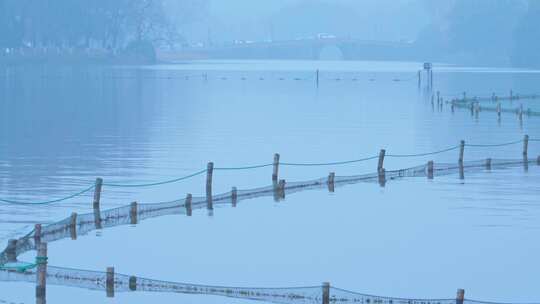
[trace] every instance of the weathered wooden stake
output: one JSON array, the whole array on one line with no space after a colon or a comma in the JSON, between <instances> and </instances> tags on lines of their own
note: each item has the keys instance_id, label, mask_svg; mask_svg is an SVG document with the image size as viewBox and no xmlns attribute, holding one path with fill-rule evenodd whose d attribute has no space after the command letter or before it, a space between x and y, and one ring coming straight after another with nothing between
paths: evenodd
<instances>
[{"instance_id":1,"label":"weathered wooden stake","mask_svg":"<svg viewBox=\"0 0 540 304\"><path fill-rule=\"evenodd\" d=\"M460 145L460 147L459 160L458 160L461 165L463 165L464 157L465 141L463 140L461 140Z\"/></svg>"},{"instance_id":2,"label":"weathered wooden stake","mask_svg":"<svg viewBox=\"0 0 540 304\"><path fill-rule=\"evenodd\" d=\"M213 162L209 162L207 166L207 170L206 187L207 207L208 210L213 210L212 191L212 181L214 165Z\"/></svg>"},{"instance_id":3,"label":"weathered wooden stake","mask_svg":"<svg viewBox=\"0 0 540 304\"><path fill-rule=\"evenodd\" d=\"M137 277L134 276L130 276L129 281L129 290L132 291L136 291L137 289Z\"/></svg>"},{"instance_id":4,"label":"weathered wooden stake","mask_svg":"<svg viewBox=\"0 0 540 304\"><path fill-rule=\"evenodd\" d=\"M322 304L329 304L330 302L330 283L326 282L325 281L322 285Z\"/></svg>"},{"instance_id":5,"label":"weathered wooden stake","mask_svg":"<svg viewBox=\"0 0 540 304\"><path fill-rule=\"evenodd\" d=\"M434 177L434 163L433 161L429 161L427 164L427 173L428 179L433 179Z\"/></svg>"},{"instance_id":6,"label":"weathered wooden stake","mask_svg":"<svg viewBox=\"0 0 540 304\"><path fill-rule=\"evenodd\" d=\"M231 197L232 207L236 207L237 203L237 189L236 187L232 187L231 193Z\"/></svg>"},{"instance_id":7,"label":"weathered wooden stake","mask_svg":"<svg viewBox=\"0 0 540 304\"><path fill-rule=\"evenodd\" d=\"M47 242L41 242L38 246L37 251L37 255L36 260L37 264L36 279L36 304L46 304L46 288L47 266Z\"/></svg>"},{"instance_id":8,"label":"weathered wooden stake","mask_svg":"<svg viewBox=\"0 0 540 304\"><path fill-rule=\"evenodd\" d=\"M464 175L464 166L463 162L460 162L459 165L459 178L462 180L464 180L465 176Z\"/></svg>"},{"instance_id":9,"label":"weathered wooden stake","mask_svg":"<svg viewBox=\"0 0 540 304\"><path fill-rule=\"evenodd\" d=\"M132 225L136 225L138 222L138 203L135 201L130 204L130 224Z\"/></svg>"},{"instance_id":10,"label":"weathered wooden stake","mask_svg":"<svg viewBox=\"0 0 540 304\"><path fill-rule=\"evenodd\" d=\"M278 195L280 199L285 199L285 189L286 181L284 179L280 179L278 185Z\"/></svg>"},{"instance_id":11,"label":"weathered wooden stake","mask_svg":"<svg viewBox=\"0 0 540 304\"><path fill-rule=\"evenodd\" d=\"M77 213L75 212L73 212L70 217L70 227L69 225L71 239L74 240L78 239L77 238Z\"/></svg>"},{"instance_id":12,"label":"weathered wooden stake","mask_svg":"<svg viewBox=\"0 0 540 304\"><path fill-rule=\"evenodd\" d=\"M192 194L190 193L188 193L185 200L186 215L188 216L192 216Z\"/></svg>"},{"instance_id":13,"label":"weathered wooden stake","mask_svg":"<svg viewBox=\"0 0 540 304\"><path fill-rule=\"evenodd\" d=\"M5 251L6 257L8 262L16 262L17 260L16 248L17 246L17 240L15 239L12 239L8 240L8 245Z\"/></svg>"},{"instance_id":14,"label":"weathered wooden stake","mask_svg":"<svg viewBox=\"0 0 540 304\"><path fill-rule=\"evenodd\" d=\"M384 165L385 151L386 153L385 149L381 149L379 155L377 171L379 172L383 170L384 169Z\"/></svg>"},{"instance_id":15,"label":"weathered wooden stake","mask_svg":"<svg viewBox=\"0 0 540 304\"><path fill-rule=\"evenodd\" d=\"M100 208L100 201L102 186L103 181L102 178L97 178L95 183L95 187L93 203L94 216L96 229L102 229L101 219Z\"/></svg>"},{"instance_id":16,"label":"weathered wooden stake","mask_svg":"<svg viewBox=\"0 0 540 304\"><path fill-rule=\"evenodd\" d=\"M115 290L114 267L107 267L106 272L106 296L110 298L114 297Z\"/></svg>"},{"instance_id":17,"label":"weathered wooden stake","mask_svg":"<svg viewBox=\"0 0 540 304\"><path fill-rule=\"evenodd\" d=\"M278 180L279 164L280 156L277 152L275 155L274 153L273 168L272 181L276 181Z\"/></svg>"},{"instance_id":18,"label":"weathered wooden stake","mask_svg":"<svg viewBox=\"0 0 540 304\"><path fill-rule=\"evenodd\" d=\"M525 158L528 154L528 148L529 136L527 135L524 136L523 145L523 155Z\"/></svg>"},{"instance_id":19,"label":"weathered wooden stake","mask_svg":"<svg viewBox=\"0 0 540 304\"><path fill-rule=\"evenodd\" d=\"M378 173L378 180L379 184L381 187L385 187L386 181L385 173L385 169L381 169Z\"/></svg>"},{"instance_id":20,"label":"weathered wooden stake","mask_svg":"<svg viewBox=\"0 0 540 304\"><path fill-rule=\"evenodd\" d=\"M491 170L492 166L492 160L491 158L487 158L486 161L485 166L486 164L486 169L489 170Z\"/></svg>"},{"instance_id":21,"label":"weathered wooden stake","mask_svg":"<svg viewBox=\"0 0 540 304\"><path fill-rule=\"evenodd\" d=\"M458 289L457 291L456 300L456 304L462 304L464 303L465 295L465 290L463 289Z\"/></svg>"},{"instance_id":22,"label":"weathered wooden stake","mask_svg":"<svg viewBox=\"0 0 540 304\"><path fill-rule=\"evenodd\" d=\"M334 172L330 172L328 177L328 181L327 183L329 192L334 192L335 190L335 174Z\"/></svg>"},{"instance_id":23,"label":"weathered wooden stake","mask_svg":"<svg viewBox=\"0 0 540 304\"><path fill-rule=\"evenodd\" d=\"M37 249L38 246L41 241L42 225L40 224L35 224L34 236L35 248Z\"/></svg>"}]
</instances>

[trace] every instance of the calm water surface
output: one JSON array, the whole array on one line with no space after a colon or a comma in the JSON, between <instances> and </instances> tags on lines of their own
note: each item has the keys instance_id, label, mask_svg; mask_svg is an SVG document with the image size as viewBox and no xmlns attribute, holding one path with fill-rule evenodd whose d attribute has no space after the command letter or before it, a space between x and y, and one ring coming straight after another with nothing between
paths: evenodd
<instances>
[{"instance_id":1,"label":"calm water surface","mask_svg":"<svg viewBox=\"0 0 540 304\"><path fill-rule=\"evenodd\" d=\"M85 68L22 68L3 70L0 76L0 198L33 203L62 197L89 186L97 176L111 183L142 183L170 179L204 169L209 160L222 167L270 163L274 152L280 152L283 162L326 162L375 156L382 147L389 153L408 154L439 150L455 145L461 140L483 144L519 141L526 134L540 139L540 117L525 117L521 123L514 114L504 114L499 122L494 113L483 112L476 118L469 111L432 108L428 92L417 87L416 73L421 63L355 62L211 62L145 67ZM118 272L165 280L233 286L304 286L329 281L336 286L361 292L402 297L453 297L456 288L466 288L468 297L499 301L540 301L537 284L540 222L540 169L533 165L527 170L516 168L468 174L463 182L452 175L430 181L420 178L395 181L382 188L375 184L350 185L330 194L323 190L298 193L277 204L267 197L243 203L237 208L219 208L211 218L203 210L190 218L171 216L149 220L135 227L120 227L49 245L50 265L97 270L113 265ZM441 66L435 72L434 86L446 99L466 93L470 96L508 95L510 89L521 94L537 93L538 71ZM30 231L35 223L50 223L64 218L74 211L84 213L92 211L90 193L63 203L39 206L0 205L0 244ZM102 208L110 208L134 202L156 202L184 197L186 193L204 195L204 175L185 181L153 188L103 188ZM47 291L50 303L71 303L75 297L82 303L116 302L123 303L173 302L248 303L241 301L180 295L128 294L107 301L102 293L51 286ZM271 167L247 171L215 171L214 183L216 192L270 185ZM322 177L333 171L340 175L374 172L376 161L344 166L282 168L280 176L290 181ZM487 158L520 159L520 144L496 148L467 148L465 155L468 160ZM33 284L0 283L0 300L33 303ZM387 159L385 166L393 170L431 161L457 162L457 151L427 157ZM525 107L540 110L536 101L504 102L504 107L517 108L521 102ZM530 142L530 157L540 155L540 143ZM321 69L318 89L315 83L315 69ZM21 258L31 261L35 254L30 252Z\"/></svg>"}]
</instances>

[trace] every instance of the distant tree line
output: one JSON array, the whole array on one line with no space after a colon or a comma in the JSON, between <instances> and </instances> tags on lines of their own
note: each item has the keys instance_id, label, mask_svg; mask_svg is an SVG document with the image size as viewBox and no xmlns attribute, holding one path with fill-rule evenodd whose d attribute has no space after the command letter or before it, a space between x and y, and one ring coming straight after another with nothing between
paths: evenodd
<instances>
[{"instance_id":1,"label":"distant tree line","mask_svg":"<svg viewBox=\"0 0 540 304\"><path fill-rule=\"evenodd\" d=\"M0 50L5 53L16 52L54 52L58 53L71 52L87 52L91 50L112 53L131 48L146 50L156 45L172 45L180 40L177 30L165 12L165 0L0 0Z\"/></svg>"}]
</instances>

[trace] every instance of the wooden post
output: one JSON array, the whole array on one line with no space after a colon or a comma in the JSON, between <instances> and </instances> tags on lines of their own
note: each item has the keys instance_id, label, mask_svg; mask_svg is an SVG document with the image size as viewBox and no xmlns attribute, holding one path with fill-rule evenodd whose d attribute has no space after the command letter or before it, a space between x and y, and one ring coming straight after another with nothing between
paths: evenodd
<instances>
[{"instance_id":1,"label":"wooden post","mask_svg":"<svg viewBox=\"0 0 540 304\"><path fill-rule=\"evenodd\" d=\"M113 299L115 290L114 274L114 267L107 267L106 272L106 296Z\"/></svg>"},{"instance_id":2,"label":"wooden post","mask_svg":"<svg viewBox=\"0 0 540 304\"><path fill-rule=\"evenodd\" d=\"M134 276L130 276L129 281L129 290L132 291L136 291L137 289L137 277Z\"/></svg>"},{"instance_id":3,"label":"wooden post","mask_svg":"<svg viewBox=\"0 0 540 304\"><path fill-rule=\"evenodd\" d=\"M491 170L492 166L492 160L491 158L487 158L486 161L486 168L487 170Z\"/></svg>"},{"instance_id":4,"label":"wooden post","mask_svg":"<svg viewBox=\"0 0 540 304\"><path fill-rule=\"evenodd\" d=\"M190 193L188 193L185 200L185 204L186 212L187 216L192 216L192 194Z\"/></svg>"},{"instance_id":5,"label":"wooden post","mask_svg":"<svg viewBox=\"0 0 540 304\"><path fill-rule=\"evenodd\" d=\"M514 91L510 90L510 101L514 100L513 99L513 92Z\"/></svg>"},{"instance_id":6,"label":"wooden post","mask_svg":"<svg viewBox=\"0 0 540 304\"><path fill-rule=\"evenodd\" d=\"M461 140L460 145L459 162L462 166L463 165L464 157L465 141L463 140Z\"/></svg>"},{"instance_id":7,"label":"wooden post","mask_svg":"<svg viewBox=\"0 0 540 304\"><path fill-rule=\"evenodd\" d=\"M275 155L274 153L273 168L272 181L276 181L278 180L279 164L280 156L277 152Z\"/></svg>"},{"instance_id":8,"label":"wooden post","mask_svg":"<svg viewBox=\"0 0 540 304\"><path fill-rule=\"evenodd\" d=\"M237 203L237 189L236 187L232 187L231 193L231 197L232 207L236 207Z\"/></svg>"},{"instance_id":9,"label":"wooden post","mask_svg":"<svg viewBox=\"0 0 540 304\"><path fill-rule=\"evenodd\" d=\"M317 68L316 73L316 85L318 89L319 86L319 71Z\"/></svg>"},{"instance_id":10,"label":"wooden post","mask_svg":"<svg viewBox=\"0 0 540 304\"><path fill-rule=\"evenodd\" d=\"M35 224L34 237L35 248L37 249L38 246L41 241L42 225L40 224Z\"/></svg>"},{"instance_id":11,"label":"wooden post","mask_svg":"<svg viewBox=\"0 0 540 304\"><path fill-rule=\"evenodd\" d=\"M138 203L136 202L132 202L130 205L130 224L132 225L136 225L138 222Z\"/></svg>"},{"instance_id":12,"label":"wooden post","mask_svg":"<svg viewBox=\"0 0 540 304\"><path fill-rule=\"evenodd\" d=\"M278 197L281 199L285 199L285 189L286 181L284 179L280 179L278 185Z\"/></svg>"},{"instance_id":13,"label":"wooden post","mask_svg":"<svg viewBox=\"0 0 540 304\"><path fill-rule=\"evenodd\" d=\"M322 285L322 304L330 304L330 283L326 282L325 281Z\"/></svg>"},{"instance_id":14,"label":"wooden post","mask_svg":"<svg viewBox=\"0 0 540 304\"><path fill-rule=\"evenodd\" d=\"M328 178L327 184L329 192L334 192L335 190L335 174L334 172L330 172Z\"/></svg>"},{"instance_id":15,"label":"wooden post","mask_svg":"<svg viewBox=\"0 0 540 304\"><path fill-rule=\"evenodd\" d=\"M17 244L17 240L15 239L12 239L8 240L8 245L5 251L5 254L8 262L16 262L17 260L16 248Z\"/></svg>"},{"instance_id":16,"label":"wooden post","mask_svg":"<svg viewBox=\"0 0 540 304\"><path fill-rule=\"evenodd\" d=\"M497 109L496 107L497 114L500 119L501 115L501 104L499 101L497 104Z\"/></svg>"},{"instance_id":17,"label":"wooden post","mask_svg":"<svg viewBox=\"0 0 540 304\"><path fill-rule=\"evenodd\" d=\"M464 166L463 162L460 162L459 165L459 176L460 180L464 180L465 176L464 175Z\"/></svg>"},{"instance_id":18,"label":"wooden post","mask_svg":"<svg viewBox=\"0 0 540 304\"><path fill-rule=\"evenodd\" d=\"M440 91L438 91L436 92L437 96L437 104L439 105L441 101L440 98Z\"/></svg>"},{"instance_id":19,"label":"wooden post","mask_svg":"<svg viewBox=\"0 0 540 304\"><path fill-rule=\"evenodd\" d=\"M526 157L527 157L528 153L528 148L529 136L527 135L524 136L523 145L523 156Z\"/></svg>"},{"instance_id":20,"label":"wooden post","mask_svg":"<svg viewBox=\"0 0 540 304\"><path fill-rule=\"evenodd\" d=\"M377 171L379 172L383 170L384 168L384 167L385 149L381 149L379 155Z\"/></svg>"},{"instance_id":21,"label":"wooden post","mask_svg":"<svg viewBox=\"0 0 540 304\"><path fill-rule=\"evenodd\" d=\"M457 291L456 300L456 304L462 304L464 303L465 295L465 290L463 289L458 289Z\"/></svg>"},{"instance_id":22,"label":"wooden post","mask_svg":"<svg viewBox=\"0 0 540 304\"><path fill-rule=\"evenodd\" d=\"M102 186L102 182L103 182L102 178L97 178L95 184L93 204L93 205L95 224L96 229L102 229L101 217L100 210L100 201Z\"/></svg>"},{"instance_id":23,"label":"wooden post","mask_svg":"<svg viewBox=\"0 0 540 304\"><path fill-rule=\"evenodd\" d=\"M386 181L385 173L385 169L384 168L382 169L378 172L378 180L379 184L381 187L385 187Z\"/></svg>"},{"instance_id":24,"label":"wooden post","mask_svg":"<svg viewBox=\"0 0 540 304\"><path fill-rule=\"evenodd\" d=\"M70 217L70 227L69 225L70 231L70 235L72 240L76 240L77 238L77 213L75 212L73 212Z\"/></svg>"},{"instance_id":25,"label":"wooden post","mask_svg":"<svg viewBox=\"0 0 540 304\"><path fill-rule=\"evenodd\" d=\"M433 179L434 177L434 163L433 161L429 161L427 164L427 173L428 179Z\"/></svg>"},{"instance_id":26,"label":"wooden post","mask_svg":"<svg viewBox=\"0 0 540 304\"><path fill-rule=\"evenodd\" d=\"M47 266L47 242L41 242L38 246L37 251L37 255L36 260L37 264L36 279L36 304L46 304L46 288Z\"/></svg>"},{"instance_id":27,"label":"wooden post","mask_svg":"<svg viewBox=\"0 0 540 304\"><path fill-rule=\"evenodd\" d=\"M212 181L214 165L213 162L209 162L207 166L207 170L206 187L207 207L208 210L213 210L212 191Z\"/></svg>"}]
</instances>

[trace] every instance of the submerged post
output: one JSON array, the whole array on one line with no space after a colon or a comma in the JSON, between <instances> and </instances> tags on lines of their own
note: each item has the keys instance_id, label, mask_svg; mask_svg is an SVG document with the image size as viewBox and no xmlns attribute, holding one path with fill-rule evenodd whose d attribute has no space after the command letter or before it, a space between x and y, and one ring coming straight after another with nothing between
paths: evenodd
<instances>
[{"instance_id":1,"label":"submerged post","mask_svg":"<svg viewBox=\"0 0 540 304\"><path fill-rule=\"evenodd\" d=\"M334 192L335 190L335 174L334 172L330 172L328 178L327 184L329 192Z\"/></svg>"},{"instance_id":2,"label":"submerged post","mask_svg":"<svg viewBox=\"0 0 540 304\"><path fill-rule=\"evenodd\" d=\"M380 172L384 169L384 163L385 153L385 149L381 149L379 155L377 171Z\"/></svg>"},{"instance_id":3,"label":"submerged post","mask_svg":"<svg viewBox=\"0 0 540 304\"><path fill-rule=\"evenodd\" d=\"M36 277L36 304L46 304L46 288L47 266L47 242L43 242L38 245L37 252L36 262L37 266Z\"/></svg>"},{"instance_id":4,"label":"submerged post","mask_svg":"<svg viewBox=\"0 0 540 304\"><path fill-rule=\"evenodd\" d=\"M206 187L207 207L208 210L213 210L212 193L212 182L214 165L213 162L209 162L207 166L207 170Z\"/></svg>"},{"instance_id":5,"label":"submerged post","mask_svg":"<svg viewBox=\"0 0 540 304\"><path fill-rule=\"evenodd\" d=\"M185 200L186 215L188 216L192 216L192 194L190 193L188 193Z\"/></svg>"},{"instance_id":6,"label":"submerged post","mask_svg":"<svg viewBox=\"0 0 540 304\"><path fill-rule=\"evenodd\" d=\"M70 236L72 240L76 240L77 238L77 213L75 212L73 212L70 217L70 226L69 224L70 232Z\"/></svg>"},{"instance_id":7,"label":"submerged post","mask_svg":"<svg viewBox=\"0 0 540 304\"><path fill-rule=\"evenodd\" d=\"M529 136L527 135L524 136L523 145L523 156L526 157L527 157L528 153L528 148Z\"/></svg>"},{"instance_id":8,"label":"submerged post","mask_svg":"<svg viewBox=\"0 0 540 304\"><path fill-rule=\"evenodd\" d=\"M496 111L499 118L501 117L501 104L499 101L497 104Z\"/></svg>"},{"instance_id":9,"label":"submerged post","mask_svg":"<svg viewBox=\"0 0 540 304\"><path fill-rule=\"evenodd\" d=\"M103 181L102 178L97 178L95 184L93 203L94 215L95 225L96 229L102 229L101 219L100 208L100 201L102 186Z\"/></svg>"},{"instance_id":10,"label":"submerged post","mask_svg":"<svg viewBox=\"0 0 540 304\"><path fill-rule=\"evenodd\" d=\"M463 289L458 289L457 291L456 300L456 304L462 304L464 303L465 295L465 290Z\"/></svg>"},{"instance_id":11,"label":"submerged post","mask_svg":"<svg viewBox=\"0 0 540 304\"><path fill-rule=\"evenodd\" d=\"M328 282L324 282L322 285L322 304L330 304L330 283Z\"/></svg>"},{"instance_id":12,"label":"submerged post","mask_svg":"<svg viewBox=\"0 0 540 304\"><path fill-rule=\"evenodd\" d=\"M317 68L316 73L316 86L318 89L319 85L319 71Z\"/></svg>"},{"instance_id":13,"label":"submerged post","mask_svg":"<svg viewBox=\"0 0 540 304\"><path fill-rule=\"evenodd\" d=\"M135 201L130 204L130 224L132 225L136 225L138 222L138 203Z\"/></svg>"},{"instance_id":14,"label":"submerged post","mask_svg":"<svg viewBox=\"0 0 540 304\"><path fill-rule=\"evenodd\" d=\"M35 224L34 237L35 246L36 250L41 241L42 225L40 224Z\"/></svg>"},{"instance_id":15,"label":"submerged post","mask_svg":"<svg viewBox=\"0 0 540 304\"><path fill-rule=\"evenodd\" d=\"M286 181L284 179L280 179L278 185L278 197L281 199L285 199L285 189Z\"/></svg>"},{"instance_id":16,"label":"submerged post","mask_svg":"<svg viewBox=\"0 0 540 304\"><path fill-rule=\"evenodd\" d=\"M461 140L460 145L459 162L459 164L462 166L463 165L464 157L465 141L463 140Z\"/></svg>"},{"instance_id":17,"label":"submerged post","mask_svg":"<svg viewBox=\"0 0 540 304\"><path fill-rule=\"evenodd\" d=\"M137 277L134 276L130 276L129 281L129 290L132 291L136 291L137 289Z\"/></svg>"},{"instance_id":18,"label":"submerged post","mask_svg":"<svg viewBox=\"0 0 540 304\"><path fill-rule=\"evenodd\" d=\"M5 254L8 262L16 262L17 260L16 248L17 244L17 240L15 239L12 239L8 240L8 245L5 251Z\"/></svg>"},{"instance_id":19,"label":"submerged post","mask_svg":"<svg viewBox=\"0 0 540 304\"><path fill-rule=\"evenodd\" d=\"M236 187L232 187L231 194L231 199L232 207L236 207L237 203L237 189Z\"/></svg>"},{"instance_id":20,"label":"submerged post","mask_svg":"<svg viewBox=\"0 0 540 304\"><path fill-rule=\"evenodd\" d=\"M279 165L280 155L277 153L275 153L274 156L273 164L273 168L272 181L274 182L278 180Z\"/></svg>"},{"instance_id":21,"label":"submerged post","mask_svg":"<svg viewBox=\"0 0 540 304\"><path fill-rule=\"evenodd\" d=\"M433 161L429 161L427 164L427 173L428 179L433 179L434 177L434 163Z\"/></svg>"},{"instance_id":22,"label":"submerged post","mask_svg":"<svg viewBox=\"0 0 540 304\"><path fill-rule=\"evenodd\" d=\"M113 299L115 291L114 272L114 267L107 267L106 272L106 296Z\"/></svg>"},{"instance_id":23,"label":"submerged post","mask_svg":"<svg viewBox=\"0 0 540 304\"><path fill-rule=\"evenodd\" d=\"M486 161L485 166L486 164L486 169L489 170L491 170L492 166L492 160L491 158L487 158Z\"/></svg>"}]
</instances>

